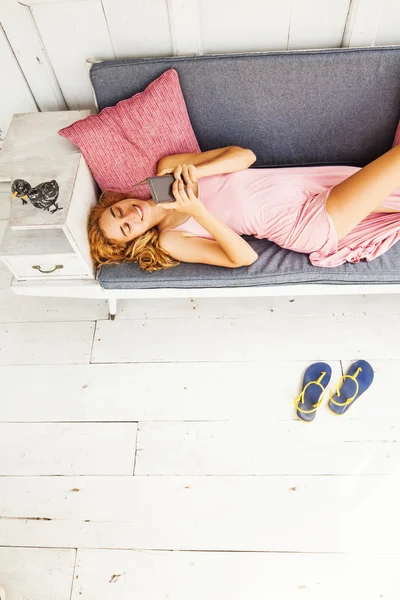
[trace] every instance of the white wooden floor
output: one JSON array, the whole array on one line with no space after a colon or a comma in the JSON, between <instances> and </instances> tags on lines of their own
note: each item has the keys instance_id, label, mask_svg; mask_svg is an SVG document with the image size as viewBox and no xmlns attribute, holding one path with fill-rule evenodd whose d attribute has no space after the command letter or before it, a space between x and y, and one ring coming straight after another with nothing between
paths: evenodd
<instances>
[{"instance_id":1,"label":"white wooden floor","mask_svg":"<svg viewBox=\"0 0 400 600\"><path fill-rule=\"evenodd\" d=\"M9 274L0 267L0 583L8 589L8 600L262 600L321 599L399 600L400 591L400 296L121 301L116 321L108 321L105 302L19 297L9 292ZM304 368L317 359L331 363L334 382L357 357L369 360L377 373L373 387L342 417L336 417L323 405L312 424L297 422L292 402L298 393Z\"/></svg>"}]
</instances>

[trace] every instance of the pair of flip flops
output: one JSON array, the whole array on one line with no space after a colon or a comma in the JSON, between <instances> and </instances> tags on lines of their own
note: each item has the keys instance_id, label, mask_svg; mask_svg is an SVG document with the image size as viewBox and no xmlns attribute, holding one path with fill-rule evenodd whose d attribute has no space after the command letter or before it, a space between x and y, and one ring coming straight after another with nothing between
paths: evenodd
<instances>
[{"instance_id":1,"label":"pair of flip flops","mask_svg":"<svg viewBox=\"0 0 400 600\"><path fill-rule=\"evenodd\" d=\"M342 376L337 383L335 390L331 391L328 406L331 411L337 415L342 415L347 412L352 404L369 388L373 381L374 377L374 372L372 367L366 360L358 360L351 365L346 375ZM326 387L327 387L330 381L332 371L330 366L322 361L309 366L304 375L303 382L303 390L294 402L297 410L297 415L300 420L308 422L314 420L318 407L322 404Z\"/></svg>"}]
</instances>

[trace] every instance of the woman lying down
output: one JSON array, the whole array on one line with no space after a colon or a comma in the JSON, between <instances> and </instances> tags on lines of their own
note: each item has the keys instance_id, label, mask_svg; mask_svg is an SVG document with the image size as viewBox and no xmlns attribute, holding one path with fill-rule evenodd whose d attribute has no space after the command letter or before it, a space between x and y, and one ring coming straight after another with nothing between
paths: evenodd
<instances>
[{"instance_id":1,"label":"woman lying down","mask_svg":"<svg viewBox=\"0 0 400 600\"><path fill-rule=\"evenodd\" d=\"M172 189L176 202L155 204L153 200L141 200L130 197L120 200L104 194L89 216L89 237L93 259L98 264L129 261L138 262L144 270L153 271L177 265L179 261L235 268L253 264L259 256L241 236L245 234L267 239L286 249L308 254L314 266L333 267L347 262L357 262L361 259L373 260L400 239L400 146L396 146L363 168L346 166L271 168L248 169L257 159L251 150L233 146L195 154L178 154L165 157L158 164L157 175L173 174L175 178Z\"/></svg>"}]
</instances>

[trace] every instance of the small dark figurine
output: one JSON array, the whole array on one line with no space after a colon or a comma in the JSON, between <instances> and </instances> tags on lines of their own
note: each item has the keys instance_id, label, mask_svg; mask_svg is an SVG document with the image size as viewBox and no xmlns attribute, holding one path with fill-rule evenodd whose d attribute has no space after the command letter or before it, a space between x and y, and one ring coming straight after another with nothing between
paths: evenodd
<instances>
[{"instance_id":1,"label":"small dark figurine","mask_svg":"<svg viewBox=\"0 0 400 600\"><path fill-rule=\"evenodd\" d=\"M13 198L15 197L19 197L23 200L22 201L23 204L27 204L27 200L23 199L27 197L27 193L31 190L31 187L29 183L24 180L20 179L15 179L12 183L11 189L13 193Z\"/></svg>"},{"instance_id":2,"label":"small dark figurine","mask_svg":"<svg viewBox=\"0 0 400 600\"><path fill-rule=\"evenodd\" d=\"M46 210L54 213L63 208L58 206L56 202L59 194L59 188L58 183L54 180L42 183L33 188L25 180L17 179L12 182L11 188L13 193L13 197L17 196L21 198L23 204L27 204L26 198L28 198L32 205L36 208ZM56 207L53 210L49 210L52 206Z\"/></svg>"}]
</instances>

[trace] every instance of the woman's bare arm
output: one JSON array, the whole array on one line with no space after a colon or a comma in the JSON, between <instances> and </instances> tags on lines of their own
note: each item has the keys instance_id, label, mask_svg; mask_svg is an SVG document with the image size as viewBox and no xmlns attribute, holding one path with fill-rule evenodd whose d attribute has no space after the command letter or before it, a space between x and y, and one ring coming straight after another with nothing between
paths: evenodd
<instances>
[{"instance_id":1,"label":"woman's bare arm","mask_svg":"<svg viewBox=\"0 0 400 600\"><path fill-rule=\"evenodd\" d=\"M213 227L214 233L218 238L218 241L197 237L199 236L189 235L181 231L165 231L160 234L160 243L164 250L168 252L173 258L182 262L198 263L235 268L251 265L257 260L258 256L248 243L225 225L219 222L221 229L218 225Z\"/></svg>"},{"instance_id":2,"label":"woman's bare arm","mask_svg":"<svg viewBox=\"0 0 400 600\"><path fill-rule=\"evenodd\" d=\"M214 240L210 240L186 234L180 231L165 231L160 234L160 244L172 257L184 262L190 262L210 264L218 266L239 267L253 264L259 256L245 240L228 226L215 217L198 198L195 194L191 184L187 184L187 195L185 192L182 180L175 180L172 187L176 202L168 204L167 210L177 210L193 216L200 225L210 233Z\"/></svg>"},{"instance_id":3,"label":"woman's bare arm","mask_svg":"<svg viewBox=\"0 0 400 600\"><path fill-rule=\"evenodd\" d=\"M183 164L194 164L197 168L199 177L205 177L213 175L232 173L238 171L246 169L252 165L256 160L256 156L251 150L235 146L229 146L229 147L217 149L195 154L190 153L170 155L161 159L158 164L157 173L159 173L165 169L171 169Z\"/></svg>"}]
</instances>

